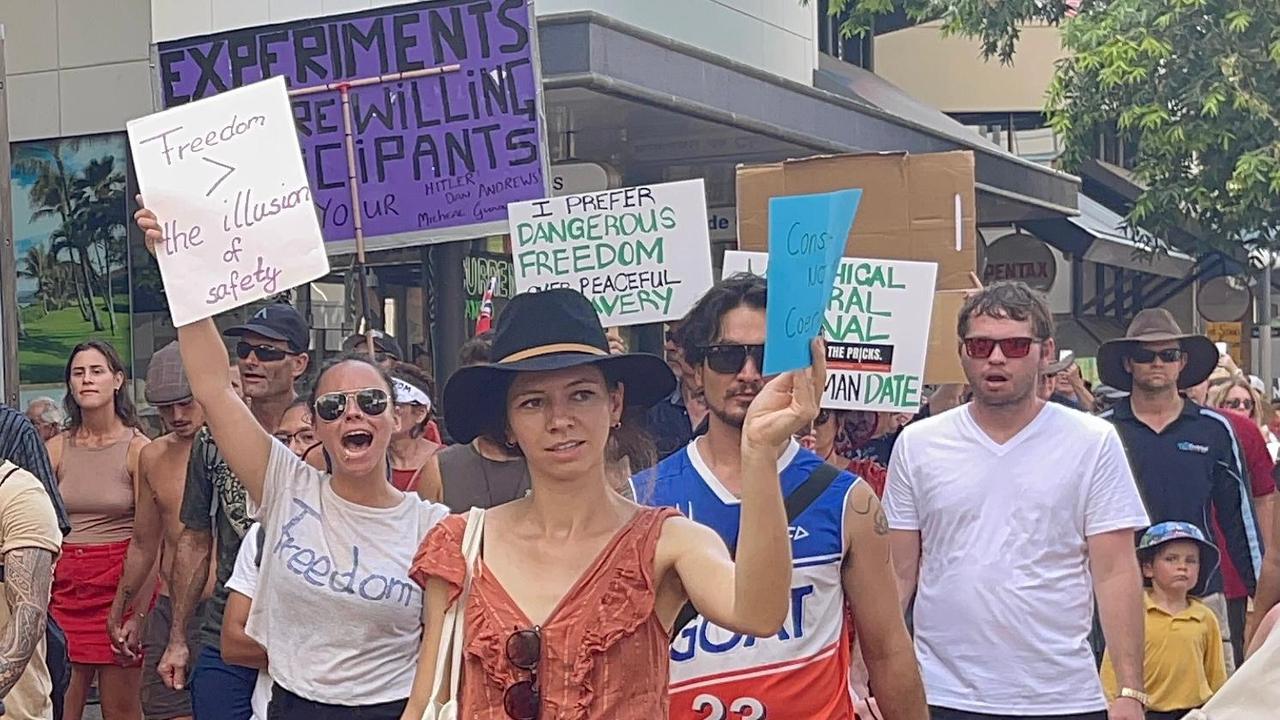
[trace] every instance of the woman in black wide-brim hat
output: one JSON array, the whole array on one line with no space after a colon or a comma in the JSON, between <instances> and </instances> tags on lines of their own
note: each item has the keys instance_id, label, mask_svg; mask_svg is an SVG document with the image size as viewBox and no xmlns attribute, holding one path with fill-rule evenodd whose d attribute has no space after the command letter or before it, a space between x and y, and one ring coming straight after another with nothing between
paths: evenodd
<instances>
[{"instance_id":1,"label":"woman in black wide-brim hat","mask_svg":"<svg viewBox=\"0 0 1280 720\"><path fill-rule=\"evenodd\" d=\"M710 622L747 636L770 636L779 630L789 607L790 549L776 463L778 448L816 416L825 373L816 344L817 367L783 375L770 382L752 403L743 432L742 531L735 564L717 534L667 508L640 507L606 485L606 447L627 403L652 403L671 394L675 381L663 360L644 354L612 355L593 306L573 290L552 290L514 297L498 319L491 364L461 370L449 381L443 396L447 424L459 443L483 434L524 454L532 481L531 495L486 511L480 552L465 599L459 717L488 720L641 719L666 718L670 627L683 604L690 599ZM462 591L468 568L460 547L468 517L457 514L441 522L422 543L411 574L426 591L423 645L406 717L418 718L429 702L445 613Z\"/></svg>"}]
</instances>

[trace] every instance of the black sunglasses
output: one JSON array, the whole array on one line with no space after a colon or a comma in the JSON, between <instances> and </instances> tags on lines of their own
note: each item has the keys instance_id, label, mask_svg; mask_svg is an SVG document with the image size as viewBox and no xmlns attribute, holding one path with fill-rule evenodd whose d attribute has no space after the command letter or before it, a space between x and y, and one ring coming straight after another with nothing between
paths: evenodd
<instances>
[{"instance_id":1,"label":"black sunglasses","mask_svg":"<svg viewBox=\"0 0 1280 720\"><path fill-rule=\"evenodd\" d=\"M515 667L530 673L530 678L511 685L505 690L503 698L505 713L514 720L537 720L540 715L541 700L538 682L538 667L541 657L542 640L539 626L532 629L516 631L507 639L505 650L508 661Z\"/></svg>"},{"instance_id":2,"label":"black sunglasses","mask_svg":"<svg viewBox=\"0 0 1280 720\"><path fill-rule=\"evenodd\" d=\"M317 417L326 422L333 422L337 420L346 412L348 397L354 397L357 405L362 412L371 417L380 415L387 410L389 403L389 395L385 390L378 388L369 388L356 391L327 393L318 397L314 404L314 410Z\"/></svg>"},{"instance_id":3,"label":"black sunglasses","mask_svg":"<svg viewBox=\"0 0 1280 720\"><path fill-rule=\"evenodd\" d=\"M998 339L977 337L963 339L963 345L966 353L970 358L983 359L989 358L996 346L999 346L1003 356L1009 359L1018 359L1026 357L1030 352L1032 345L1038 340L1030 337L1017 337Z\"/></svg>"},{"instance_id":4,"label":"black sunglasses","mask_svg":"<svg viewBox=\"0 0 1280 720\"><path fill-rule=\"evenodd\" d=\"M764 345L721 344L707 346L703 348L706 366L713 371L720 374L737 374L744 368L748 357L752 359L758 371L763 372Z\"/></svg>"},{"instance_id":5,"label":"black sunglasses","mask_svg":"<svg viewBox=\"0 0 1280 720\"><path fill-rule=\"evenodd\" d=\"M251 354L255 354L260 362L273 362L281 360L288 356L300 354L266 345L256 345L241 341L236 344L236 353L240 360L247 360Z\"/></svg>"},{"instance_id":6,"label":"black sunglasses","mask_svg":"<svg viewBox=\"0 0 1280 720\"><path fill-rule=\"evenodd\" d=\"M1168 348L1156 351L1145 348L1139 347L1131 350L1129 354L1130 361L1140 364L1148 364L1154 362L1157 357L1162 361L1166 363L1174 363L1181 359L1183 355L1183 350L1179 348Z\"/></svg>"}]
</instances>

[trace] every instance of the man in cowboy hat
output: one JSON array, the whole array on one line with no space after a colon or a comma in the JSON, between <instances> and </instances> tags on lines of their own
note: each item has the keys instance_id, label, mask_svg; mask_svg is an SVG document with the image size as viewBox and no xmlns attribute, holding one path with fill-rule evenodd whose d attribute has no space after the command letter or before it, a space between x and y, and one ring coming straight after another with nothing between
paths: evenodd
<instances>
[{"instance_id":1,"label":"man in cowboy hat","mask_svg":"<svg viewBox=\"0 0 1280 720\"><path fill-rule=\"evenodd\" d=\"M1077 410L1084 409L1078 401L1071 387L1063 378L1068 369L1074 365L1074 353L1067 352L1057 360L1047 365L1042 372L1038 394L1041 399L1050 402L1054 402Z\"/></svg>"},{"instance_id":2,"label":"man in cowboy hat","mask_svg":"<svg viewBox=\"0 0 1280 720\"><path fill-rule=\"evenodd\" d=\"M1201 384L1217 366L1219 352L1206 336L1183 333L1172 315L1162 308L1139 311L1123 337L1103 344L1098 351L1098 370L1103 383L1132 393L1101 416L1113 422L1120 435L1153 524L1168 521L1192 522L1207 533L1212 532L1211 519L1216 515L1225 539L1225 549L1250 594L1254 593L1262 561L1262 543L1238 443L1227 419L1217 412L1200 406L1178 393ZM1202 566L1204 602L1214 610L1221 623L1224 643L1231 640L1220 568Z\"/></svg>"},{"instance_id":3,"label":"man in cowboy hat","mask_svg":"<svg viewBox=\"0 0 1280 720\"><path fill-rule=\"evenodd\" d=\"M1088 412L1094 410L1095 398L1084 380L1074 352L1062 351L1058 360L1048 365L1045 370L1046 389L1042 389L1042 398Z\"/></svg>"}]
</instances>

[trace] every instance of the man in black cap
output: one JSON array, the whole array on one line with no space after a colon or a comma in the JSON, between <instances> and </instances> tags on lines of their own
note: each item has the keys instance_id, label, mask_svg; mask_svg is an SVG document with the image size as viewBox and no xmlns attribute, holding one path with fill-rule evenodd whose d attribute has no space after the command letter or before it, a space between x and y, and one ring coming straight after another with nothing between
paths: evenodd
<instances>
[{"instance_id":1,"label":"man in black cap","mask_svg":"<svg viewBox=\"0 0 1280 720\"><path fill-rule=\"evenodd\" d=\"M1223 533L1227 551L1251 596L1262 564L1262 543L1239 446L1228 420L1213 410L1198 405L1178 393L1202 383L1217 366L1219 352L1205 336L1183 333L1169 311L1149 308L1137 314L1123 338L1104 343L1098 351L1098 369L1102 383L1132 393L1100 416L1115 424L1153 524L1169 521L1192 522L1211 538L1215 514ZM1229 666L1233 665L1226 603L1220 569L1203 564L1201 571L1206 602L1219 618Z\"/></svg>"},{"instance_id":2,"label":"man in black cap","mask_svg":"<svg viewBox=\"0 0 1280 720\"><path fill-rule=\"evenodd\" d=\"M388 370L397 362L406 358L399 344L394 337L379 330L371 330L370 334L374 347L374 360ZM368 353L368 343L365 334L356 333L349 337L343 342L343 352Z\"/></svg>"},{"instance_id":3,"label":"man in black cap","mask_svg":"<svg viewBox=\"0 0 1280 720\"><path fill-rule=\"evenodd\" d=\"M197 435L192 448L181 512L183 528L174 561L171 592L173 619L168 646L157 670L168 686L180 689L186 686L188 669L192 672L191 695L195 715L203 720L245 720L251 716L250 702L258 669L225 664L220 653L221 626L228 595L226 584L232 572L242 538L252 523L246 507L246 491L222 458L207 428ZM245 324L228 329L224 335L238 339L235 350L244 391L257 421L270 432L274 431L285 411L297 399L294 384L308 369L310 334L307 324L298 311L285 303L264 306ZM215 523L217 527L217 581L200 634L202 648L193 668L185 632L188 622L202 620L191 616L200 599L208 577Z\"/></svg>"}]
</instances>

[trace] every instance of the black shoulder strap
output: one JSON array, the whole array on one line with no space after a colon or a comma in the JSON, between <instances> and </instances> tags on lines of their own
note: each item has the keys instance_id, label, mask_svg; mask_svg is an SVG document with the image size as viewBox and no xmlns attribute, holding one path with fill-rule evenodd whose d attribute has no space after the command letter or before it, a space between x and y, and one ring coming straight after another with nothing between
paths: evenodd
<instances>
[{"instance_id":1,"label":"black shoulder strap","mask_svg":"<svg viewBox=\"0 0 1280 720\"><path fill-rule=\"evenodd\" d=\"M256 535L257 545L257 549L255 557L255 567L261 567L263 557L265 541L265 526L258 524Z\"/></svg>"},{"instance_id":2,"label":"black shoulder strap","mask_svg":"<svg viewBox=\"0 0 1280 720\"><path fill-rule=\"evenodd\" d=\"M784 500L788 527L825 492L840 474L839 470L823 461L812 470L804 482L790 493ZM672 628L672 641L698 614L691 602L686 602L682 607ZM731 556L735 554L736 548L730 547Z\"/></svg>"},{"instance_id":3,"label":"black shoulder strap","mask_svg":"<svg viewBox=\"0 0 1280 720\"><path fill-rule=\"evenodd\" d=\"M791 524L826 491L839 475L841 471L823 461L814 469L802 484L790 493L784 500L788 524Z\"/></svg>"},{"instance_id":4,"label":"black shoulder strap","mask_svg":"<svg viewBox=\"0 0 1280 720\"><path fill-rule=\"evenodd\" d=\"M15 466L12 468L0 478L0 486L12 475L22 468Z\"/></svg>"}]
</instances>

